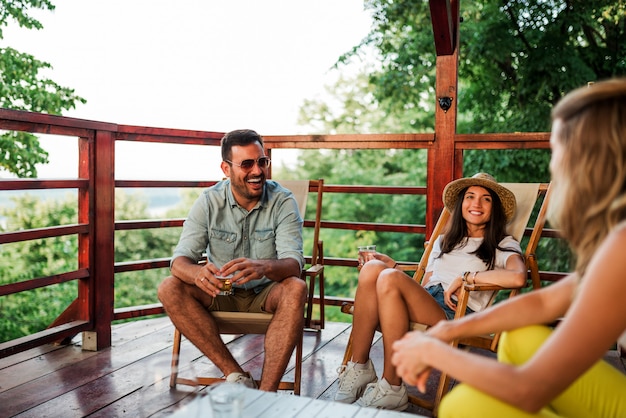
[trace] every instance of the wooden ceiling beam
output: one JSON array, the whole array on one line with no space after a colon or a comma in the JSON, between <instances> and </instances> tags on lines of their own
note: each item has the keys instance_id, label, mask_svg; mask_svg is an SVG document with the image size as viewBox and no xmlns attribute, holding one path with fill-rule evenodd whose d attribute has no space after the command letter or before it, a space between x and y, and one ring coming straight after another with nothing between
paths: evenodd
<instances>
[{"instance_id":1,"label":"wooden ceiling beam","mask_svg":"<svg viewBox=\"0 0 626 418\"><path fill-rule=\"evenodd\" d=\"M431 16L436 52L436 56L451 55L454 51L456 42L455 35L457 32L458 16L454 16L453 9L451 6L451 0L429 0Z\"/></svg>"}]
</instances>

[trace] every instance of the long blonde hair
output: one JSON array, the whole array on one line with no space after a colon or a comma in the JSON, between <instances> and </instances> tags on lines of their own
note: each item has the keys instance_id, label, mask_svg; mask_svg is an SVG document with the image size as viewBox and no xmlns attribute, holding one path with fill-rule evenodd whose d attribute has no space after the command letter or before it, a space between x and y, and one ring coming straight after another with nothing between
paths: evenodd
<instances>
[{"instance_id":1,"label":"long blonde hair","mask_svg":"<svg viewBox=\"0 0 626 418\"><path fill-rule=\"evenodd\" d=\"M599 246L613 228L626 217L626 78L608 80L575 90L565 96L552 110L552 119L562 121L560 133L556 139L563 147L562 159L557 167L553 167L553 195L550 202L549 219L567 240L577 257L576 268L579 277L583 276L591 258Z\"/></svg>"}]
</instances>

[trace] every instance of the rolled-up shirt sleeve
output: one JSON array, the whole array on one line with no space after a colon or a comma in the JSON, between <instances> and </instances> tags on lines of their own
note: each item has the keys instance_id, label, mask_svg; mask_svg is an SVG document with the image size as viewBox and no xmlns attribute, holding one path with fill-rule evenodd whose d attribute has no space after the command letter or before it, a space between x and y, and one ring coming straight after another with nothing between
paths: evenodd
<instances>
[{"instance_id":1,"label":"rolled-up shirt sleeve","mask_svg":"<svg viewBox=\"0 0 626 418\"><path fill-rule=\"evenodd\" d=\"M207 223L208 215L208 206L204 204L203 199L200 198L195 201L190 210L186 219L183 224L183 230L173 253L172 262L178 257L183 256L188 258L197 263L204 256L208 242L208 227Z\"/></svg>"},{"instance_id":2,"label":"rolled-up shirt sleeve","mask_svg":"<svg viewBox=\"0 0 626 418\"><path fill-rule=\"evenodd\" d=\"M290 196L280 200L277 204L276 210L278 218L276 232L276 255L278 259L293 258L299 262L301 270L304 266L303 247L302 231L303 227L303 221L300 216L297 204L294 197Z\"/></svg>"}]
</instances>

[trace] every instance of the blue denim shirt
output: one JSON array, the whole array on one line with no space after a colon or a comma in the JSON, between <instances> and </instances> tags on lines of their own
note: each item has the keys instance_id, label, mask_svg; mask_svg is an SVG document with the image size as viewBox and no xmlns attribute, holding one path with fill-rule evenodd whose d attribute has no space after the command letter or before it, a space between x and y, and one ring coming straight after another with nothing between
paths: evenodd
<instances>
[{"instance_id":1,"label":"blue denim shirt","mask_svg":"<svg viewBox=\"0 0 626 418\"><path fill-rule=\"evenodd\" d=\"M172 261L177 257L184 256L197 263L206 252L208 261L219 267L236 258L243 257L253 259L275 259L294 258L303 268L304 262L302 233L303 221L300 215L296 201L291 192L273 181L267 179L260 202L249 212L238 205L232 193L230 180L224 180L209 188L205 189L193 205L183 225L183 231L173 254ZM259 290L272 281L266 277L234 287Z\"/></svg>"}]
</instances>

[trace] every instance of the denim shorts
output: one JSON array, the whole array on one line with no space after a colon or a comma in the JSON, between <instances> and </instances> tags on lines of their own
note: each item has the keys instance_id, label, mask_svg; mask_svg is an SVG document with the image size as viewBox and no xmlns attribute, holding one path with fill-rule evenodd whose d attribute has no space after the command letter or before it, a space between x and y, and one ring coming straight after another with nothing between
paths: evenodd
<instances>
[{"instance_id":1,"label":"denim shorts","mask_svg":"<svg viewBox=\"0 0 626 418\"><path fill-rule=\"evenodd\" d=\"M437 284L426 288L428 292L436 301L440 305L444 311L447 319L450 320L454 319L455 312L446 305L444 297L444 290L441 284ZM469 314L475 312L467 306L465 314Z\"/></svg>"}]
</instances>

